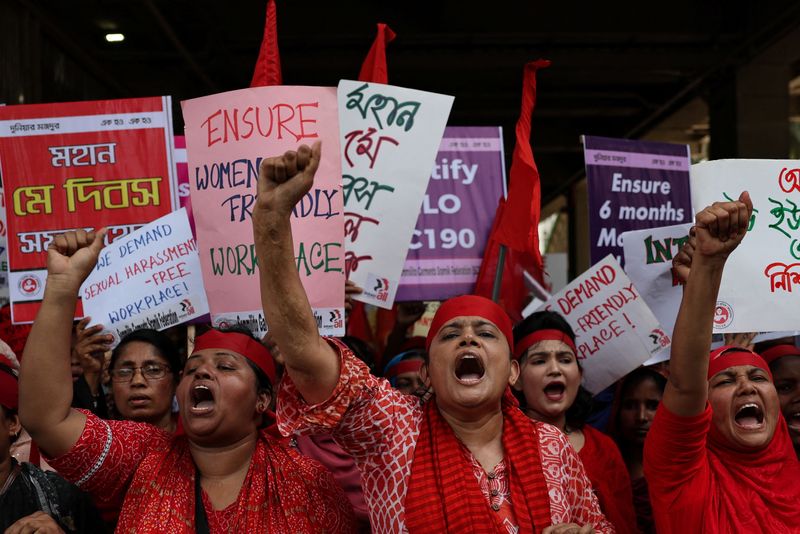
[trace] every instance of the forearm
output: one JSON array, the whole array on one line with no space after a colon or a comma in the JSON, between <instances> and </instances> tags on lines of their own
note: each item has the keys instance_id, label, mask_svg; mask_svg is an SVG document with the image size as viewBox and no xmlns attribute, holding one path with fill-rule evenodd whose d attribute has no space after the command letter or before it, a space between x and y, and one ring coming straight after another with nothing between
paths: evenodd
<instances>
[{"instance_id":1,"label":"forearm","mask_svg":"<svg viewBox=\"0 0 800 534\"><path fill-rule=\"evenodd\" d=\"M319 335L315 318L296 268L292 235L289 217L271 213L260 221L254 230L259 269L261 300L268 326L285 362L288 371L306 401L310 403L321 402L329 396L338 380L339 362L336 353Z\"/></svg>"},{"instance_id":2,"label":"forearm","mask_svg":"<svg viewBox=\"0 0 800 534\"><path fill-rule=\"evenodd\" d=\"M701 257L695 259L683 295L673 334L670 363L670 377L663 399L667 408L676 415L687 416L697 415L703 411L707 400L707 385L708 357L713 329L713 317L722 276L724 263L718 260L709 261Z\"/></svg>"},{"instance_id":3,"label":"forearm","mask_svg":"<svg viewBox=\"0 0 800 534\"><path fill-rule=\"evenodd\" d=\"M63 422L70 416L73 393L70 366L70 355L72 320L76 305L78 288L60 287L48 280L43 300L27 341L21 365L19 414L23 425L31 434L35 440L40 441L42 434Z\"/></svg>"}]
</instances>

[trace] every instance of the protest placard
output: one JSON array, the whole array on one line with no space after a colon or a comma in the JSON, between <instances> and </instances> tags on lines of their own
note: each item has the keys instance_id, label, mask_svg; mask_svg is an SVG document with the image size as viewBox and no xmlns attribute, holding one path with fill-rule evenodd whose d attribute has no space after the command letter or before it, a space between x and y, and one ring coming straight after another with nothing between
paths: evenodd
<instances>
[{"instance_id":1,"label":"protest placard","mask_svg":"<svg viewBox=\"0 0 800 534\"><path fill-rule=\"evenodd\" d=\"M201 264L213 323L217 325L244 324L260 336L267 330L262 308L251 216L256 197L259 166L263 158L281 155L288 150L296 150L300 145L322 140L322 159L311 189L295 208L291 221L298 272L317 320L320 333L327 335L344 335L344 288L343 209L336 88L272 86L238 90L194 99L182 102L188 158L191 200Z\"/></svg>"},{"instance_id":2,"label":"protest placard","mask_svg":"<svg viewBox=\"0 0 800 534\"><path fill-rule=\"evenodd\" d=\"M387 85L341 80L338 90L342 155L342 185L345 209L345 269L348 278L364 289L355 299L384 308L390 308L394 302L407 252L454 97ZM441 198L437 210L448 211L454 209L453 198Z\"/></svg>"},{"instance_id":3,"label":"protest placard","mask_svg":"<svg viewBox=\"0 0 800 534\"><path fill-rule=\"evenodd\" d=\"M644 300L667 334L671 337L683 293L682 286L673 275L672 260L688 239L691 223L626 232L622 234L625 259L625 271ZM668 351L656 358L660 361L668 359ZM657 363L655 360L648 363Z\"/></svg>"},{"instance_id":4,"label":"protest placard","mask_svg":"<svg viewBox=\"0 0 800 534\"><path fill-rule=\"evenodd\" d=\"M498 127L448 127L445 131L412 237L396 297L398 301L421 300L444 300L454 296L471 292L475 283L499 198L505 195L505 164L503 150L502 129Z\"/></svg>"},{"instance_id":5,"label":"protest placard","mask_svg":"<svg viewBox=\"0 0 800 534\"><path fill-rule=\"evenodd\" d=\"M572 327L576 335L577 357L583 369L583 384L592 393L598 393L669 345L670 339L633 284L613 256L609 255L573 281L561 291L553 296L540 308L560 313Z\"/></svg>"},{"instance_id":6,"label":"protest placard","mask_svg":"<svg viewBox=\"0 0 800 534\"><path fill-rule=\"evenodd\" d=\"M9 301L8 268L7 237L6 215L4 195L0 186L0 306L6 305Z\"/></svg>"},{"instance_id":7,"label":"protest placard","mask_svg":"<svg viewBox=\"0 0 800 534\"><path fill-rule=\"evenodd\" d=\"M113 334L115 344L128 333L143 328L162 330L208 313L208 307L196 243L193 237L185 209L181 208L145 226L105 247L100 253L97 265L80 289L85 315L90 316L93 324L103 324L106 332Z\"/></svg>"},{"instance_id":8,"label":"protest placard","mask_svg":"<svg viewBox=\"0 0 800 534\"><path fill-rule=\"evenodd\" d=\"M656 142L583 136L588 191L591 262L596 263L608 254L614 255L622 263L622 245L621 234L627 231L692 221L689 187L690 152L688 145L678 145Z\"/></svg>"},{"instance_id":9,"label":"protest placard","mask_svg":"<svg viewBox=\"0 0 800 534\"><path fill-rule=\"evenodd\" d=\"M754 207L747 236L727 260L715 311L714 330L721 333L738 332L792 331L800 329L800 317L797 313L800 295L800 200L800 163L796 160L719 160L692 165L692 200L696 212L715 202L737 199L742 191L749 191Z\"/></svg>"},{"instance_id":10,"label":"protest placard","mask_svg":"<svg viewBox=\"0 0 800 534\"><path fill-rule=\"evenodd\" d=\"M109 243L172 211L177 206L172 157L173 139L170 96L119 100L5 106L0 108L0 156L7 212L10 293L14 323L28 323L33 321L42 299L46 277L46 250L54 235L73 229L106 226L109 230L105 241Z\"/></svg>"}]
</instances>

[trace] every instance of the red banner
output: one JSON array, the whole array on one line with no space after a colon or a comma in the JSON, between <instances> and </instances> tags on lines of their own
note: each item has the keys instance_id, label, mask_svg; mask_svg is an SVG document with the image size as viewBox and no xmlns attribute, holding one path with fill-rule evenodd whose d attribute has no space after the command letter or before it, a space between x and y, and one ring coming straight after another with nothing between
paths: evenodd
<instances>
[{"instance_id":1,"label":"red banner","mask_svg":"<svg viewBox=\"0 0 800 534\"><path fill-rule=\"evenodd\" d=\"M14 323L29 323L34 319L43 295L46 276L46 250L55 235L71 229L108 227L107 244L172 211L177 205L177 189L174 184L173 139L170 96L148 98L0 107L0 158L7 214L9 265L9 286Z\"/></svg>"}]
</instances>

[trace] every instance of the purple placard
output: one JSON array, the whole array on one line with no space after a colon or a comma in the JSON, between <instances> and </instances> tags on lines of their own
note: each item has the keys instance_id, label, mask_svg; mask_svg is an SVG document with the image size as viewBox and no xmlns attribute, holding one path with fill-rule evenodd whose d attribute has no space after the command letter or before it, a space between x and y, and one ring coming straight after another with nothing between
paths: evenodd
<instances>
[{"instance_id":1,"label":"purple placard","mask_svg":"<svg viewBox=\"0 0 800 534\"><path fill-rule=\"evenodd\" d=\"M443 300L453 296L472 292L499 198L505 194L505 168L501 127L446 127L408 253L396 299L400 301L421 300Z\"/></svg>"},{"instance_id":2,"label":"purple placard","mask_svg":"<svg viewBox=\"0 0 800 534\"><path fill-rule=\"evenodd\" d=\"M692 215L689 181L690 153L688 145L681 145L656 142L584 136L583 140L588 186L589 224L592 265L611 253L623 265L623 249L620 237L623 232L678 224L691 221Z\"/></svg>"}]
</instances>

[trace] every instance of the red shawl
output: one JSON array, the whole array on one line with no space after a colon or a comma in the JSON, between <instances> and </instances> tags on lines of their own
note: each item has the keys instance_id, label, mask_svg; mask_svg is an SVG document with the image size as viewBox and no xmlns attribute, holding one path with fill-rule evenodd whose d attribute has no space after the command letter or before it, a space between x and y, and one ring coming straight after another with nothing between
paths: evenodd
<instances>
[{"instance_id":1,"label":"red shawl","mask_svg":"<svg viewBox=\"0 0 800 534\"><path fill-rule=\"evenodd\" d=\"M767 532L776 533L797 532L800 527L800 468L783 416L779 420L773 439L763 451L742 452L731 449L727 441L712 422L708 436L709 464L717 483L718 495L711 495L712 508L706 516L706 525L711 527L709 532Z\"/></svg>"},{"instance_id":2,"label":"red shawl","mask_svg":"<svg viewBox=\"0 0 800 534\"><path fill-rule=\"evenodd\" d=\"M239 495L232 532L273 532L278 533L301 532L327 533L354 532L352 511L345 497L328 472L321 469L319 465L261 432L250 465ZM195 467L185 435L173 438L167 447L149 454L139 466L126 495L116 532L149 532L190 534L194 532L194 487Z\"/></svg>"},{"instance_id":3,"label":"red shawl","mask_svg":"<svg viewBox=\"0 0 800 534\"><path fill-rule=\"evenodd\" d=\"M506 531L500 529L472 471L472 466L462 451L462 446L452 429L442 416L433 398L426 403L424 416L417 443L405 503L405 522L410 534L426 532L456 532L460 534L494 534ZM540 532L551 523L548 491L542 470L539 449L538 431L531 421L518 408L518 403L507 389L502 402L503 428L502 442L509 475L514 514L522 532Z\"/></svg>"}]
</instances>

